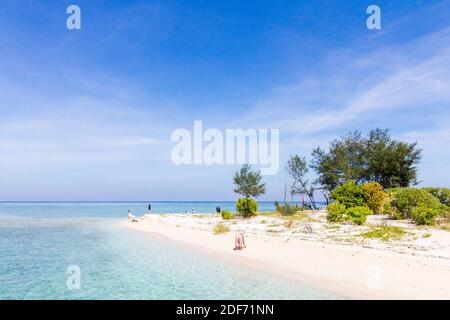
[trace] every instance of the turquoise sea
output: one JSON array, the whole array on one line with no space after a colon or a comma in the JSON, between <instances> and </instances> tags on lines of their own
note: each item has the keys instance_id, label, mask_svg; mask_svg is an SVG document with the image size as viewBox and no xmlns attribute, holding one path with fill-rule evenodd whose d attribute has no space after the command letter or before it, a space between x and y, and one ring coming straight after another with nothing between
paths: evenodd
<instances>
[{"instance_id":1,"label":"turquoise sea","mask_svg":"<svg viewBox=\"0 0 450 320\"><path fill-rule=\"evenodd\" d=\"M148 203L139 202L0 202L0 299L332 299L340 297L283 278L215 259L203 253L191 251L163 239L117 226L117 222L125 218L128 209L138 216L146 211ZM164 213L192 211L201 212L214 212L216 206L233 209L234 203L204 202L152 202L152 211ZM79 288L69 281L75 276L67 271L74 266L78 270ZM259 210L273 210L273 203L262 203Z\"/></svg>"}]
</instances>

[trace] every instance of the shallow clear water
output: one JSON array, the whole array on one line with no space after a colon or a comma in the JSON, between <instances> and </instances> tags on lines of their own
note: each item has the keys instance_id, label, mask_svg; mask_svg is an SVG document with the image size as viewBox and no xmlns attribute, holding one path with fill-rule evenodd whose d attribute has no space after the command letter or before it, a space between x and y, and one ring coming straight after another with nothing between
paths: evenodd
<instances>
[{"instance_id":1,"label":"shallow clear water","mask_svg":"<svg viewBox=\"0 0 450 320\"><path fill-rule=\"evenodd\" d=\"M118 219L113 217L120 212L123 216L123 209L134 205L112 204L57 204L41 203L28 207L19 203L13 204L0 204L0 299L317 299L339 298L337 296L319 291L285 279L216 259L202 253L189 250L162 239L117 226ZM66 270L71 264L80 267L80 290L70 290L67 286L68 275ZM100 213L102 218L94 217Z\"/></svg>"}]
</instances>

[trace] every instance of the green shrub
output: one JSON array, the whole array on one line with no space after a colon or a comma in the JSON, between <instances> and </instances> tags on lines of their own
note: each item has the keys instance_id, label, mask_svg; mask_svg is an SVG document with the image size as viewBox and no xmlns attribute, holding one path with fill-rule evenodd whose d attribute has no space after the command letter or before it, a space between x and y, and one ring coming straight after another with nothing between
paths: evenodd
<instances>
[{"instance_id":1,"label":"green shrub","mask_svg":"<svg viewBox=\"0 0 450 320\"><path fill-rule=\"evenodd\" d=\"M391 205L391 201L387 202L386 201L383 205L383 209L382 210L383 214L385 214L390 216L394 219L402 219L402 215L400 214L398 210Z\"/></svg>"},{"instance_id":2,"label":"green shrub","mask_svg":"<svg viewBox=\"0 0 450 320\"><path fill-rule=\"evenodd\" d=\"M221 215L224 220L229 220L234 219L236 215L235 214L235 213L225 210L223 210L222 212L221 210Z\"/></svg>"},{"instance_id":3,"label":"green shrub","mask_svg":"<svg viewBox=\"0 0 450 320\"><path fill-rule=\"evenodd\" d=\"M352 207L345 210L344 219L344 220L349 221L351 221L358 225L360 225L367 221L367 216L373 214L373 211L369 208L365 206L358 206L356 207Z\"/></svg>"},{"instance_id":4,"label":"green shrub","mask_svg":"<svg viewBox=\"0 0 450 320\"><path fill-rule=\"evenodd\" d=\"M364 191L361 186L356 185L352 180L348 180L331 192L330 195L333 200L337 201L342 204L347 208L359 206L364 206L366 202L366 196Z\"/></svg>"},{"instance_id":5,"label":"green shrub","mask_svg":"<svg viewBox=\"0 0 450 320\"><path fill-rule=\"evenodd\" d=\"M448 206L443 205L441 206L442 212L440 214L443 218L450 219L450 207Z\"/></svg>"},{"instance_id":6,"label":"green shrub","mask_svg":"<svg viewBox=\"0 0 450 320\"><path fill-rule=\"evenodd\" d=\"M367 183L366 183L361 187L364 193L366 200L366 205L374 212L372 213L378 214L382 212L382 208L386 197L386 194L380 184L376 182L369 182Z\"/></svg>"},{"instance_id":7,"label":"green shrub","mask_svg":"<svg viewBox=\"0 0 450 320\"><path fill-rule=\"evenodd\" d=\"M257 203L253 199L246 197L238 199L238 200L236 204L236 210L245 217L250 217L254 216L257 210Z\"/></svg>"},{"instance_id":8,"label":"green shrub","mask_svg":"<svg viewBox=\"0 0 450 320\"><path fill-rule=\"evenodd\" d=\"M373 214L372 210L365 206L359 206L355 207L347 208L342 204L338 202L331 202L327 207L327 220L330 222L339 222L350 221L356 224L360 225L364 223L367 219L367 215Z\"/></svg>"},{"instance_id":9,"label":"green shrub","mask_svg":"<svg viewBox=\"0 0 450 320\"><path fill-rule=\"evenodd\" d=\"M412 210L412 217L414 221L417 225L428 225L433 224L436 217L438 213L436 209L432 208L428 208L422 206L418 207L417 207Z\"/></svg>"},{"instance_id":10,"label":"green shrub","mask_svg":"<svg viewBox=\"0 0 450 320\"><path fill-rule=\"evenodd\" d=\"M390 192L392 197L390 204L397 212L398 217L405 218L412 218L412 213L414 209L418 207L422 207L431 209L440 207L440 203L438 199L428 192L422 189L412 188L400 188Z\"/></svg>"},{"instance_id":11,"label":"green shrub","mask_svg":"<svg viewBox=\"0 0 450 320\"><path fill-rule=\"evenodd\" d=\"M344 220L344 214L346 209L345 206L337 201L330 203L327 207L327 220L330 222L343 222Z\"/></svg>"},{"instance_id":12,"label":"green shrub","mask_svg":"<svg viewBox=\"0 0 450 320\"><path fill-rule=\"evenodd\" d=\"M430 193L437 198L440 202L441 203L449 207L450 207L450 189L448 188L424 188L422 189Z\"/></svg>"},{"instance_id":13,"label":"green shrub","mask_svg":"<svg viewBox=\"0 0 450 320\"><path fill-rule=\"evenodd\" d=\"M275 205L276 211L284 215L290 216L295 214L295 213L299 211L304 210L304 208L300 206L296 205L292 205L288 203L282 204L281 204L277 201L275 201Z\"/></svg>"},{"instance_id":14,"label":"green shrub","mask_svg":"<svg viewBox=\"0 0 450 320\"><path fill-rule=\"evenodd\" d=\"M448 208L444 205L440 205L442 206L438 206L435 208L430 208L422 206L417 207L413 209L412 213L412 217L415 223L419 225L428 225L433 224L436 218L440 216L445 216L448 212Z\"/></svg>"}]
</instances>

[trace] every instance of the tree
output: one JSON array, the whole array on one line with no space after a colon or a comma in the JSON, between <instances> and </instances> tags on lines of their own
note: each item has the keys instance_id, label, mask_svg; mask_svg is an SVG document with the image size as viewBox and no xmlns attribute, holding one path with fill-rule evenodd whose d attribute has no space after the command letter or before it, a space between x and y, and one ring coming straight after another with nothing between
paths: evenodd
<instances>
[{"instance_id":1,"label":"tree","mask_svg":"<svg viewBox=\"0 0 450 320\"><path fill-rule=\"evenodd\" d=\"M383 188L406 187L412 184L417 184L417 170L416 166L421 158L421 150L417 148L417 143L409 143L392 140L387 129L377 129L371 130L367 137L363 137L359 131L352 132L340 139L337 139L331 142L328 152L318 148L314 149L312 155L313 159L311 163L310 167L314 169L318 175L317 183L323 186L324 190L330 192L347 180L352 180L359 184L370 181L375 181L381 184Z\"/></svg>"},{"instance_id":2,"label":"tree","mask_svg":"<svg viewBox=\"0 0 450 320\"><path fill-rule=\"evenodd\" d=\"M250 196L257 197L265 193L265 183L262 183L262 177L259 171L253 171L250 165L245 164L234 174L233 182L236 186L234 192L242 195L249 199Z\"/></svg>"},{"instance_id":3,"label":"tree","mask_svg":"<svg viewBox=\"0 0 450 320\"><path fill-rule=\"evenodd\" d=\"M306 174L308 173L308 166L305 158L302 158L296 155L290 157L287 166L287 170L292 180L291 191L290 189L291 195L302 194L306 194L310 201L311 206L315 209L316 208L314 196L314 187L310 186L309 182L306 178Z\"/></svg>"},{"instance_id":4,"label":"tree","mask_svg":"<svg viewBox=\"0 0 450 320\"><path fill-rule=\"evenodd\" d=\"M387 129L376 129L371 131L368 138L365 143L365 157L367 160L367 166L364 178L367 181L375 181L379 183L385 188L402 187L406 187L417 184L417 170L416 166L421 158L421 150L417 148L417 143L408 143L392 140Z\"/></svg>"}]
</instances>

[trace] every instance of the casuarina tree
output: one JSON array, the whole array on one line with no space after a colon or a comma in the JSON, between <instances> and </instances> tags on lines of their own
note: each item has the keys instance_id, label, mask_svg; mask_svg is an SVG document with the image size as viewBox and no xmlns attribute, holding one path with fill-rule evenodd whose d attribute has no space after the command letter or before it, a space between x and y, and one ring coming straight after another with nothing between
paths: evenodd
<instances>
[{"instance_id":1,"label":"casuarina tree","mask_svg":"<svg viewBox=\"0 0 450 320\"><path fill-rule=\"evenodd\" d=\"M245 197L238 199L236 206L237 211L241 213L245 217L251 217L256 212L257 208L257 203L249 197L257 197L265 193L265 183L262 182L262 177L259 171L253 171L250 165L244 164L235 174L233 180L235 187L234 192L244 196Z\"/></svg>"}]
</instances>

